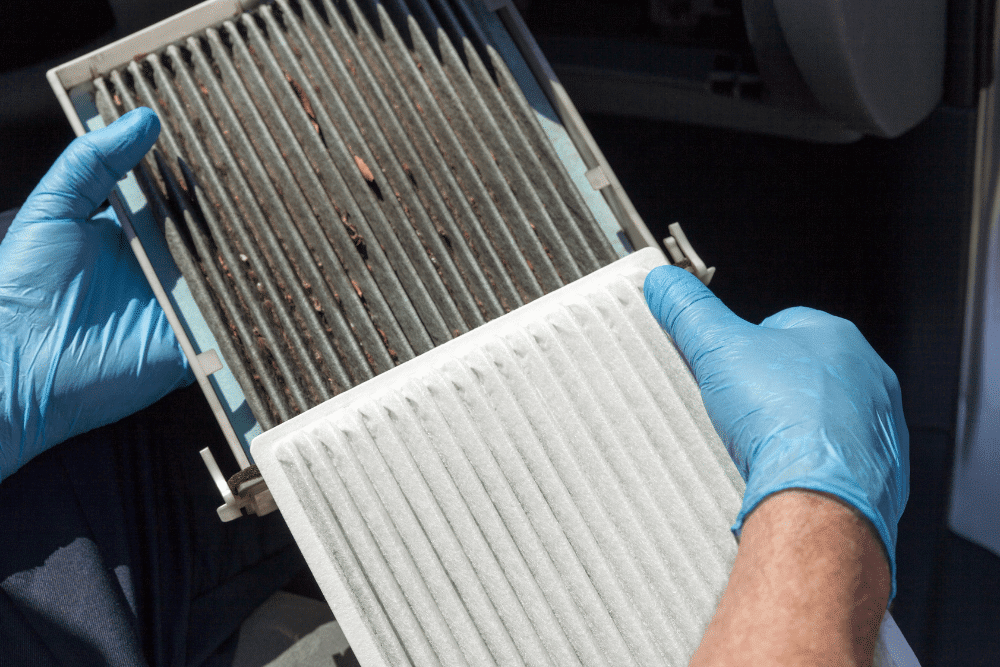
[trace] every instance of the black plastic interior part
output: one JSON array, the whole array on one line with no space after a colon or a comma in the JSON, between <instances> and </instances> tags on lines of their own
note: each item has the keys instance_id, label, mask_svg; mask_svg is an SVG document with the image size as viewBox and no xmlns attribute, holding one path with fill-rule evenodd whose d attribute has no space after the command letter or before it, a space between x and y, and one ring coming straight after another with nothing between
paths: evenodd
<instances>
[{"instance_id":1,"label":"black plastic interior part","mask_svg":"<svg viewBox=\"0 0 1000 667\"><path fill-rule=\"evenodd\" d=\"M978 102L979 91L990 84L994 75L992 61L996 0L948 0L947 37L943 104L958 107L974 107Z\"/></svg>"},{"instance_id":2,"label":"black plastic interior part","mask_svg":"<svg viewBox=\"0 0 1000 667\"><path fill-rule=\"evenodd\" d=\"M525 12L534 29L545 34L568 34L635 41L657 41L673 45L731 51L747 51L749 46L743 24L740 0L715 0L711 5L683 0L652 2L645 0L540 0L531 3L529 9Z\"/></svg>"},{"instance_id":3,"label":"black plastic interior part","mask_svg":"<svg viewBox=\"0 0 1000 667\"><path fill-rule=\"evenodd\" d=\"M43 2L28 0L19 0L15 2L6 2L0 11L0 42L3 46L0 56L0 73L25 67L66 54L89 43L114 28L115 18L110 6L105 0L47 0ZM72 15L75 19L71 22L53 21L52 16Z\"/></svg>"}]
</instances>

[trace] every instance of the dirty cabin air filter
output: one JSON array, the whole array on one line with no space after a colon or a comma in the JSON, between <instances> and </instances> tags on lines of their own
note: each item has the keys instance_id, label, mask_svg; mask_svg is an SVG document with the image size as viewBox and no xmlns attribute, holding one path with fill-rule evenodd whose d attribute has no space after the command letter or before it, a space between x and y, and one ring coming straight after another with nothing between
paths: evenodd
<instances>
[{"instance_id":1,"label":"dirty cabin air filter","mask_svg":"<svg viewBox=\"0 0 1000 667\"><path fill-rule=\"evenodd\" d=\"M188 354L242 469L220 514L231 519L241 507L260 512L246 486L255 479L247 446L253 437L358 384L593 271L651 240L558 84L550 76L512 6L491 13L479 1L274 0L234 14L232 3L209 2L117 44L48 74L79 132L106 124L137 106L152 107L163 123L158 143L121 189L118 203L135 232L134 246L175 325L191 345ZM529 64L506 28L509 23L533 56Z\"/></svg>"}]
</instances>

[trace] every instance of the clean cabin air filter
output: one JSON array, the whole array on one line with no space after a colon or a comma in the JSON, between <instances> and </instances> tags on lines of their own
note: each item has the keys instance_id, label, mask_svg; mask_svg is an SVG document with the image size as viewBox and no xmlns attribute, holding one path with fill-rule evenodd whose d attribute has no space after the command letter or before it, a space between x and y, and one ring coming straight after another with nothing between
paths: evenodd
<instances>
[{"instance_id":1,"label":"clean cabin air filter","mask_svg":"<svg viewBox=\"0 0 1000 667\"><path fill-rule=\"evenodd\" d=\"M686 666L700 642L728 580L738 546L729 528L738 513L745 485L708 419L690 368L648 310L641 288L648 271L666 261L661 251L647 247L350 390L254 439L251 450L292 532L361 665ZM875 667L920 667L893 620L886 612L875 649Z\"/></svg>"},{"instance_id":2,"label":"clean cabin air filter","mask_svg":"<svg viewBox=\"0 0 1000 667\"><path fill-rule=\"evenodd\" d=\"M667 260L659 250L644 249L393 369L254 439L252 453L362 665L683 665L694 653L726 582L737 548L729 527L739 510L744 484L704 411L697 386L686 364L648 310L641 289L646 273Z\"/></svg>"}]
</instances>

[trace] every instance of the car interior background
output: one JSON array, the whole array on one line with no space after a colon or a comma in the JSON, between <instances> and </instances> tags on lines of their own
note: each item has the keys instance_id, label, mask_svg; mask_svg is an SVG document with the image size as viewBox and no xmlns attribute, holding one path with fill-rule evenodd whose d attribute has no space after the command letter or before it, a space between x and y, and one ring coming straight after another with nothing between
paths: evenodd
<instances>
[{"instance_id":1,"label":"car interior background","mask_svg":"<svg viewBox=\"0 0 1000 667\"><path fill-rule=\"evenodd\" d=\"M981 259L973 255L975 202L991 194L976 182L977 159L998 147L983 139L981 94L993 85L995 3L988 0L948 0L945 5L942 90L916 124L890 117L883 126L834 122L803 106L800 87L777 85L759 66L766 53L754 48L747 17L760 17L769 3L752 0L525 0L515 3L647 226L658 240L668 235L668 224L680 222L705 263L718 268L711 289L740 316L755 323L786 307L804 304L852 320L899 378L910 437L911 494L898 531L898 594L891 612L922 665L987 665L1000 655L1000 556L948 529L948 514L958 415L969 279ZM45 78L45 71L196 4L188 0L50 0L44 3L11 2L1 27L7 48L0 58L0 211L16 208L74 135ZM322 599L310 584L299 582L296 592Z\"/></svg>"}]
</instances>

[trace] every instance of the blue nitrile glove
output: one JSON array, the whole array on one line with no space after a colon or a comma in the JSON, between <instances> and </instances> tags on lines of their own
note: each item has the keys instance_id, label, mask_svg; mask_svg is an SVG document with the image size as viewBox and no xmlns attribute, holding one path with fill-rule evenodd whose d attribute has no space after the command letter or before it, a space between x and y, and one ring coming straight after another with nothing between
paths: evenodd
<instances>
[{"instance_id":1,"label":"blue nitrile glove","mask_svg":"<svg viewBox=\"0 0 1000 667\"><path fill-rule=\"evenodd\" d=\"M768 318L759 327L737 317L695 277L681 268L667 266L654 269L645 280L645 296L649 307L689 363L698 382L707 413L747 484L742 507L732 530L738 535L746 516L768 495L785 489L800 488L833 494L858 509L871 523L884 543L892 575L892 599L895 595L895 552L897 525L909 494L908 433L904 420L897 378L851 322L810 308L790 308Z\"/></svg>"},{"instance_id":2,"label":"blue nitrile glove","mask_svg":"<svg viewBox=\"0 0 1000 667\"><path fill-rule=\"evenodd\" d=\"M137 109L110 126L75 140L54 164L19 211L0 246L0 479L6 478L33 457L69 437L118 420L153 403L173 389L190 383L194 377L111 209L89 217L105 201L116 182L142 158L158 137L160 122L150 109Z\"/></svg>"}]
</instances>

